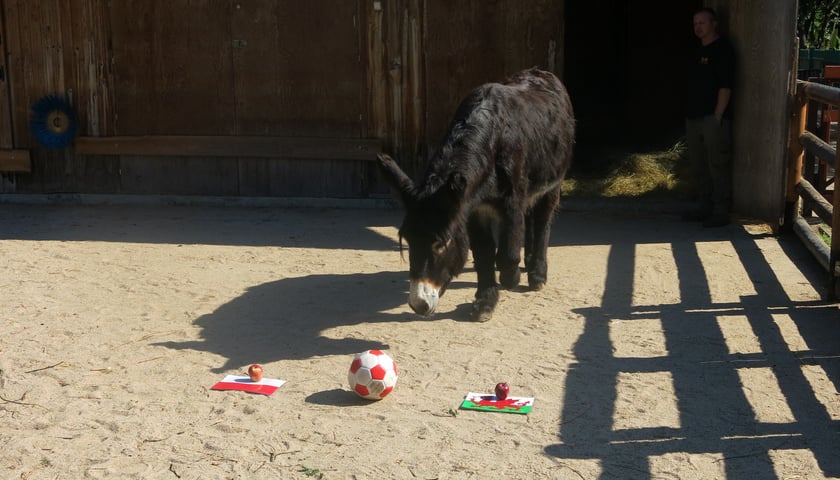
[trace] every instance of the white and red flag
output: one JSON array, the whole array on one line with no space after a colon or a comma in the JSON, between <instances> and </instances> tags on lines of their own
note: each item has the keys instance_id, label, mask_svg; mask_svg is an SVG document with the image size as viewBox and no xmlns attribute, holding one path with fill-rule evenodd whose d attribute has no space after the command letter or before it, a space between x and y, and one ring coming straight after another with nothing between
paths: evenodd
<instances>
[{"instance_id":1,"label":"white and red flag","mask_svg":"<svg viewBox=\"0 0 840 480\"><path fill-rule=\"evenodd\" d=\"M254 382L247 376L228 375L211 387L214 390L236 390L265 395L271 395L281 386L287 381L283 380L268 378L262 378L259 382Z\"/></svg>"}]
</instances>

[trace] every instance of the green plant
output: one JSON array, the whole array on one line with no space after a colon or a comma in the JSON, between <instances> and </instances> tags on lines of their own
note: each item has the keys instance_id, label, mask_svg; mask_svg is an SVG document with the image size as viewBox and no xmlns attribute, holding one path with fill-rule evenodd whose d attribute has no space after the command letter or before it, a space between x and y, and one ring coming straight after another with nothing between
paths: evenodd
<instances>
[{"instance_id":1,"label":"green plant","mask_svg":"<svg viewBox=\"0 0 840 480\"><path fill-rule=\"evenodd\" d=\"M323 479L324 478L324 474L318 469L314 468L302 467L299 471L304 473L307 476L315 478L319 480Z\"/></svg>"},{"instance_id":2,"label":"green plant","mask_svg":"<svg viewBox=\"0 0 840 480\"><path fill-rule=\"evenodd\" d=\"M798 33L802 48L829 49L840 49L840 3L835 0L799 0L799 7L797 23Z\"/></svg>"},{"instance_id":3,"label":"green plant","mask_svg":"<svg viewBox=\"0 0 840 480\"><path fill-rule=\"evenodd\" d=\"M820 238L827 246L831 247L831 235L829 225L823 224L816 230Z\"/></svg>"}]
</instances>

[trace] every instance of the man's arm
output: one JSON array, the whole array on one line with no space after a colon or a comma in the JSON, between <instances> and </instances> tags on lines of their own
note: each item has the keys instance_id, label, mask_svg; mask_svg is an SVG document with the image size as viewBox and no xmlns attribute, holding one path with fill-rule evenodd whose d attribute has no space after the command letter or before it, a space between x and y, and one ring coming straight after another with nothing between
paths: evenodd
<instances>
[{"instance_id":1,"label":"man's arm","mask_svg":"<svg viewBox=\"0 0 840 480\"><path fill-rule=\"evenodd\" d=\"M720 122L727 107L731 99L732 94L732 90L729 88L722 88L718 90L717 101L715 108L714 114L718 121Z\"/></svg>"}]
</instances>

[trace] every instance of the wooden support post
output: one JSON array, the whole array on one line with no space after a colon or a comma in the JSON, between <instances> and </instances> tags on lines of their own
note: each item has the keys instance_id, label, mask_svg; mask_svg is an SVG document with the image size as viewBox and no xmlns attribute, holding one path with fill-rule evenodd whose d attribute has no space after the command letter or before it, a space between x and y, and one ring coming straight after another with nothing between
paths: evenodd
<instances>
[{"instance_id":1,"label":"wooden support post","mask_svg":"<svg viewBox=\"0 0 840 480\"><path fill-rule=\"evenodd\" d=\"M834 194L833 201L832 230L828 272L829 276L827 296L829 301L836 301L840 296L840 292L838 292L838 278L840 278L840 194ZM834 167L836 172L840 171L840 144L836 147Z\"/></svg>"},{"instance_id":2,"label":"wooden support post","mask_svg":"<svg viewBox=\"0 0 840 480\"><path fill-rule=\"evenodd\" d=\"M799 140L806 128L807 110L808 100L797 88L797 93L794 97L794 104L792 108L788 146L788 167L786 189L786 198L785 213L782 228L788 230L793 229L794 221L798 215L797 208L799 196L797 186L802 178L802 169L804 148Z\"/></svg>"}]
</instances>

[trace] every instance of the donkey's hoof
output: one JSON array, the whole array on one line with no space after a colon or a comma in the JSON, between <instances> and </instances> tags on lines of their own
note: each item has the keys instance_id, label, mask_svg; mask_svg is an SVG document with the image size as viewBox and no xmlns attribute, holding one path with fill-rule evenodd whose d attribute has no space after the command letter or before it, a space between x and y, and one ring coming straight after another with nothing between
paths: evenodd
<instances>
[{"instance_id":1,"label":"donkey's hoof","mask_svg":"<svg viewBox=\"0 0 840 480\"><path fill-rule=\"evenodd\" d=\"M521 273L518 266L511 269L501 270L499 281L503 288L510 290L515 288L519 285L521 277Z\"/></svg>"},{"instance_id":2,"label":"donkey's hoof","mask_svg":"<svg viewBox=\"0 0 840 480\"><path fill-rule=\"evenodd\" d=\"M528 281L530 290L535 291L539 291L543 289L546 283L546 279L544 275L540 275L532 273L528 275Z\"/></svg>"},{"instance_id":3,"label":"donkey's hoof","mask_svg":"<svg viewBox=\"0 0 840 480\"><path fill-rule=\"evenodd\" d=\"M498 286L494 286L482 289L477 292L475 301L472 303L472 307L469 320L477 322L486 322L491 318L499 299L499 293Z\"/></svg>"},{"instance_id":4,"label":"donkey's hoof","mask_svg":"<svg viewBox=\"0 0 840 480\"><path fill-rule=\"evenodd\" d=\"M493 314L493 310L476 306L474 305L470 316L470 320L474 322L484 323L491 319Z\"/></svg>"}]
</instances>

